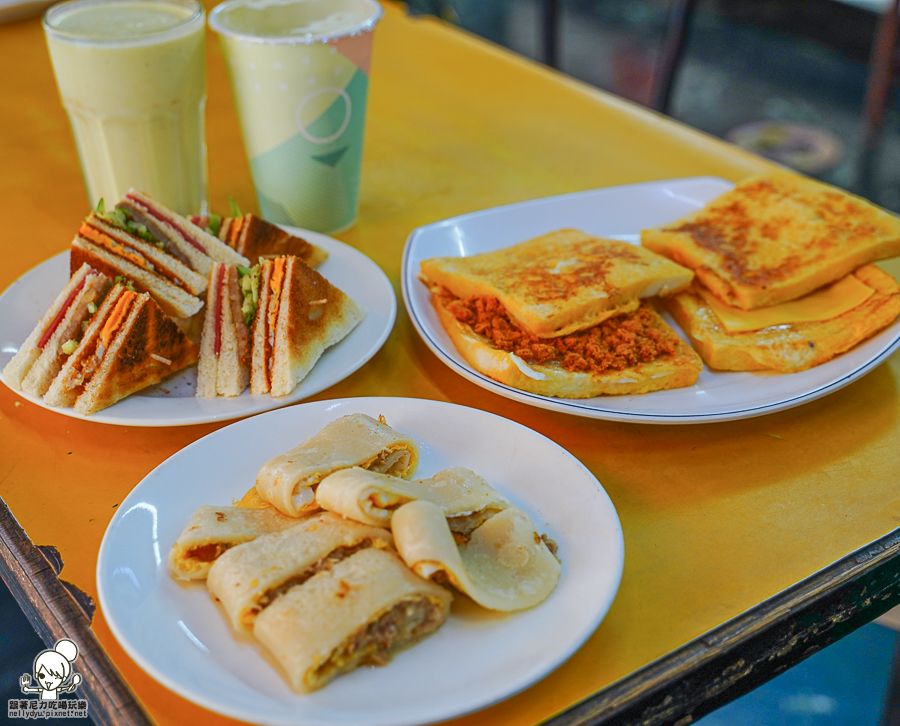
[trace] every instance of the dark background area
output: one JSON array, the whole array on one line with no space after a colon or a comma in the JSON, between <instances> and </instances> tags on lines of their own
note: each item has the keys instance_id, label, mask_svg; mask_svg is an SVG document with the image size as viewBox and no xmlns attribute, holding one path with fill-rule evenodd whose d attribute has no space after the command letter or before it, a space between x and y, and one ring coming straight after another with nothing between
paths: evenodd
<instances>
[{"instance_id":1,"label":"dark background area","mask_svg":"<svg viewBox=\"0 0 900 726\"><path fill-rule=\"evenodd\" d=\"M762 121L801 124L835 145L832 162L808 174L860 194L891 210L900 212L900 103L894 87L881 142L869 156L863 155L861 140L864 98L873 43L880 16L875 11L836 0L699 0L689 21L685 51L675 79L669 113L674 118L721 139L747 123ZM662 42L669 24L669 0L559 0L558 67L562 72L637 103L648 104ZM476 34L539 62L543 60L544 0L410 0L411 11L434 13ZM886 1L869 0L865 6L887 5Z\"/></svg>"}]
</instances>

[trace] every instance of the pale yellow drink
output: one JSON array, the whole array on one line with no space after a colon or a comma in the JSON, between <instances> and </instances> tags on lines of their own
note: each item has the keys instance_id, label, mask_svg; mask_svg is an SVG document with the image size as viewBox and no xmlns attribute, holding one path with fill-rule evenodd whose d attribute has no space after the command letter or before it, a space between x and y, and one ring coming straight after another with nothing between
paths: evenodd
<instances>
[{"instance_id":1,"label":"pale yellow drink","mask_svg":"<svg viewBox=\"0 0 900 726\"><path fill-rule=\"evenodd\" d=\"M206 207L207 172L204 119L206 93L204 41L205 18L203 8L194 0L77 0L54 6L44 15L44 28L62 101L71 123L91 206L95 206L102 197L109 206L122 198L130 187L136 187L181 214L202 214Z\"/></svg>"},{"instance_id":2,"label":"pale yellow drink","mask_svg":"<svg viewBox=\"0 0 900 726\"><path fill-rule=\"evenodd\" d=\"M210 26L220 34L261 213L268 220L328 233L342 231L356 222L372 35L372 31L383 10L374 0L228 0L210 12Z\"/></svg>"}]
</instances>

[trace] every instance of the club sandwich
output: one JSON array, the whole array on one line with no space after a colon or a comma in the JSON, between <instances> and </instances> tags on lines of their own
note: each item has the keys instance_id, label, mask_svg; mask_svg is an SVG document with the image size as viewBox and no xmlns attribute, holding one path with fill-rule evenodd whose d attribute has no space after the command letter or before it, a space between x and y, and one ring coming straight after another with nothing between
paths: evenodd
<instances>
[{"instance_id":1,"label":"club sandwich","mask_svg":"<svg viewBox=\"0 0 900 726\"><path fill-rule=\"evenodd\" d=\"M74 406L75 411L84 415L90 415L111 405L129 395L161 381L168 376L197 361L198 348L163 311L149 294L136 292L121 284L115 284L106 296L100 308L92 319L81 341L66 361L44 397L44 402L51 406Z\"/></svg>"},{"instance_id":2,"label":"club sandwich","mask_svg":"<svg viewBox=\"0 0 900 726\"><path fill-rule=\"evenodd\" d=\"M356 302L297 257L285 256L273 260L265 259L259 264L258 307L252 324L251 377L251 392L255 394L269 393L274 396L284 396L291 392L310 371L326 349L342 340L365 318L365 312Z\"/></svg>"},{"instance_id":3,"label":"club sandwich","mask_svg":"<svg viewBox=\"0 0 900 726\"><path fill-rule=\"evenodd\" d=\"M198 374L197 395L201 397L238 396L249 384L253 394L288 395L308 373L327 348L342 340L364 317L364 311L350 298L298 258L287 256L264 260L252 268L213 263L207 299L207 310L202 334Z\"/></svg>"},{"instance_id":4,"label":"club sandwich","mask_svg":"<svg viewBox=\"0 0 900 726\"><path fill-rule=\"evenodd\" d=\"M107 276L85 263L80 265L48 310L16 353L3 370L4 381L13 389L38 397L43 396L62 367L74 342L80 339L84 332L83 327L99 306L110 285L110 281Z\"/></svg>"},{"instance_id":5,"label":"club sandwich","mask_svg":"<svg viewBox=\"0 0 900 726\"><path fill-rule=\"evenodd\" d=\"M246 214L223 218L216 216L195 216L190 218L194 224L212 234L255 264L260 258L292 255L299 258L311 267L316 268L327 259L328 253L323 249L253 214Z\"/></svg>"},{"instance_id":6,"label":"club sandwich","mask_svg":"<svg viewBox=\"0 0 900 726\"><path fill-rule=\"evenodd\" d=\"M218 396L239 396L250 383L250 331L248 325L254 316L253 297L255 292L250 286L256 284L257 277L249 269L223 263L212 263L207 304L201 340L196 396L213 399ZM245 295L241 285L246 280L248 302L245 309Z\"/></svg>"},{"instance_id":7,"label":"club sandwich","mask_svg":"<svg viewBox=\"0 0 900 726\"><path fill-rule=\"evenodd\" d=\"M176 318L190 318L202 308L203 302L201 296L207 288L207 279L158 246L122 227L114 226L113 221L93 211L82 224L70 247L70 270L76 270L86 262L112 279L119 277L130 280L137 291L150 293L166 313Z\"/></svg>"},{"instance_id":8,"label":"club sandwich","mask_svg":"<svg viewBox=\"0 0 900 726\"><path fill-rule=\"evenodd\" d=\"M249 266L249 260L215 237L197 226L187 219L162 205L143 193L132 188L117 206L125 210L138 222L146 227L152 235L164 245L172 254L177 256L191 268L205 277L209 276L212 262L216 261Z\"/></svg>"}]
</instances>

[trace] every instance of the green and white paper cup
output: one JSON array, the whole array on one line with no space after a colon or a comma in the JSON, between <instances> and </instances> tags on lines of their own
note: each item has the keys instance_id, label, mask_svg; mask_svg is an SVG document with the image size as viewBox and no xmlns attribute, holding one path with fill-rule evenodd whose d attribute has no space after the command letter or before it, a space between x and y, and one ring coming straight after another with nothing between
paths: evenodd
<instances>
[{"instance_id":1,"label":"green and white paper cup","mask_svg":"<svg viewBox=\"0 0 900 726\"><path fill-rule=\"evenodd\" d=\"M356 222L372 32L383 11L375 0L229 0L211 11L208 22L221 38L261 213L269 221L335 234L352 226Z\"/></svg>"}]
</instances>

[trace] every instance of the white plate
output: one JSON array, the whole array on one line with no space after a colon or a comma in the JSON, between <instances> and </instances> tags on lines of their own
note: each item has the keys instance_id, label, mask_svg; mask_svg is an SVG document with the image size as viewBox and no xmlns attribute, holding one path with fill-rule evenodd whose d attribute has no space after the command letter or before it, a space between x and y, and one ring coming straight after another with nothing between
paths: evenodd
<instances>
[{"instance_id":1,"label":"white plate","mask_svg":"<svg viewBox=\"0 0 900 726\"><path fill-rule=\"evenodd\" d=\"M64 415L107 424L148 427L189 425L234 419L291 404L318 393L346 378L370 360L385 342L395 322L397 301L390 281L377 264L356 249L316 232L287 227L288 231L326 250L330 257L317 269L330 282L348 294L366 310L367 316L346 338L327 350L304 380L287 396L252 395L247 389L239 397L208 399L195 397L197 367L192 366L156 385L125 398L112 406L90 416L80 415L71 408L54 408L45 405L41 399L16 392L35 404ZM50 259L26 273L0 295L0 372L12 357L64 286L69 277L69 253L65 252Z\"/></svg>"},{"instance_id":2,"label":"white plate","mask_svg":"<svg viewBox=\"0 0 900 726\"><path fill-rule=\"evenodd\" d=\"M502 700L534 683L565 661L595 630L613 601L621 577L624 548L621 527L610 499L592 474L573 456L541 434L496 415L447 403L416 399L360 398L314 402L275 411L230 425L181 450L148 475L120 505L104 536L98 559L98 594L103 613L118 641L140 666L168 688L210 710L255 723L312 726L408 726L452 718ZM508 615L489 613L458 596L449 619L438 632L381 668L362 668L339 678L318 692L303 696L293 693L251 638L237 639L202 583L183 585L168 576L166 554L195 509L203 504L226 504L246 492L264 461L293 447L337 417L358 412L385 417L391 426L415 438L423 448L417 476L428 476L455 464L477 471L509 499L529 513L539 530L558 542L563 571L557 588L546 601L532 609Z\"/></svg>"},{"instance_id":3,"label":"white plate","mask_svg":"<svg viewBox=\"0 0 900 726\"><path fill-rule=\"evenodd\" d=\"M408 238L403 256L402 289L405 305L418 332L430 349L450 368L471 381L502 396L541 408L582 416L617 421L676 424L721 421L748 418L787 409L819 398L843 387L875 368L900 346L900 319L866 342L820 366L794 374L714 372L705 367L694 386L639 395L597 397L589 399L561 399L532 394L501 384L474 370L457 351L432 308L428 290L417 278L422 260L441 256L468 256L516 244L561 228L575 228L593 234L639 244L641 230L666 224L700 208L734 186L721 178L699 177L607 188L530 201L463 215L418 228ZM687 340L670 316L664 315L668 323Z\"/></svg>"}]
</instances>

